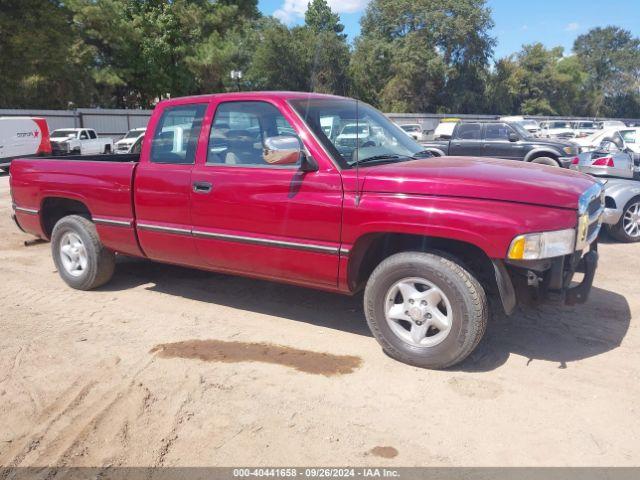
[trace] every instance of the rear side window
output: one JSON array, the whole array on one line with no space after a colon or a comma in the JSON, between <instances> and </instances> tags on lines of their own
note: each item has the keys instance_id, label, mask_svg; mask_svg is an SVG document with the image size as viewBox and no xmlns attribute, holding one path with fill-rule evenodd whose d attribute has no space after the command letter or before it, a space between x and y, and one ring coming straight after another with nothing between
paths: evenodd
<instances>
[{"instance_id":1,"label":"rear side window","mask_svg":"<svg viewBox=\"0 0 640 480\"><path fill-rule=\"evenodd\" d=\"M456 132L456 138L461 139L476 140L480 140L481 136L481 124L477 123L469 123L465 124L460 124Z\"/></svg>"},{"instance_id":2,"label":"rear side window","mask_svg":"<svg viewBox=\"0 0 640 480\"><path fill-rule=\"evenodd\" d=\"M97 137L96 132L92 130L88 130L89 137L92 139L96 139Z\"/></svg>"},{"instance_id":3,"label":"rear side window","mask_svg":"<svg viewBox=\"0 0 640 480\"><path fill-rule=\"evenodd\" d=\"M165 108L153 136L151 148L151 161L155 163L182 164L194 164L197 145L203 118L207 104L194 104Z\"/></svg>"}]
</instances>

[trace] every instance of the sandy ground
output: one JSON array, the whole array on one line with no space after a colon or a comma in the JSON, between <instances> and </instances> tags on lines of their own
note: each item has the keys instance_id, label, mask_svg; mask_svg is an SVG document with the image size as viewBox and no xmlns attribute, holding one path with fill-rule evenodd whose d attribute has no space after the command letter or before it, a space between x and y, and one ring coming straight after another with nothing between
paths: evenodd
<instances>
[{"instance_id":1,"label":"sandy ground","mask_svg":"<svg viewBox=\"0 0 640 480\"><path fill-rule=\"evenodd\" d=\"M640 464L640 336L639 245L601 244L601 264L589 304L573 308L549 307L493 322L479 349L460 367L447 371L429 371L406 366L385 356L367 330L359 298L349 298L304 289L121 258L113 282L96 292L70 290L56 274L47 242L24 247L25 236L11 223L8 177L2 176L0 188L0 466L71 465L183 466L294 465L485 466L508 465L636 466ZM220 348L226 349L225 362L220 362Z\"/></svg>"}]
</instances>

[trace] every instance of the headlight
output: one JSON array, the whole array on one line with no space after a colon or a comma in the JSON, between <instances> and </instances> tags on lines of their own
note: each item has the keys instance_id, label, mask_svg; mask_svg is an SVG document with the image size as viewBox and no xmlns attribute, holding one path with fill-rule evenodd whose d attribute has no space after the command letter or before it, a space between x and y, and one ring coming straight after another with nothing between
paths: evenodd
<instances>
[{"instance_id":1,"label":"headlight","mask_svg":"<svg viewBox=\"0 0 640 480\"><path fill-rule=\"evenodd\" d=\"M508 258L514 260L531 260L548 258L562 256L573 253L575 246L575 229L566 229L554 231L521 235L517 236L511 243L508 254Z\"/></svg>"},{"instance_id":2,"label":"headlight","mask_svg":"<svg viewBox=\"0 0 640 480\"><path fill-rule=\"evenodd\" d=\"M574 147L570 146L566 146L562 149L565 154L570 155L574 154L576 151L576 149Z\"/></svg>"}]
</instances>

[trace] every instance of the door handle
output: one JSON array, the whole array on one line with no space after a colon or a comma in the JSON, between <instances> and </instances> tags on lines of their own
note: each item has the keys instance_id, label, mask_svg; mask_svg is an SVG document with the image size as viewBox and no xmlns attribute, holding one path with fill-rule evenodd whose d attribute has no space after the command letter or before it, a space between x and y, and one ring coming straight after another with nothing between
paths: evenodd
<instances>
[{"instance_id":1,"label":"door handle","mask_svg":"<svg viewBox=\"0 0 640 480\"><path fill-rule=\"evenodd\" d=\"M210 193L212 189L212 184L209 182L198 181L193 183L193 191L196 193L204 193L202 194Z\"/></svg>"}]
</instances>

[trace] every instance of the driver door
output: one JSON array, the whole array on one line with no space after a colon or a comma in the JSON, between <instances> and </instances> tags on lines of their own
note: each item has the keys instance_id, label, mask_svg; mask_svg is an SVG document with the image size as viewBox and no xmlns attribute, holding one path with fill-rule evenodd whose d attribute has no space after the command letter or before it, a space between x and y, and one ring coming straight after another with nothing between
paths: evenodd
<instances>
[{"instance_id":1,"label":"driver door","mask_svg":"<svg viewBox=\"0 0 640 480\"><path fill-rule=\"evenodd\" d=\"M213 102L210 108L215 111L210 132L206 158L199 158L192 175L191 211L194 237L199 255L208 266L216 270L272 279L280 279L302 284L335 288L337 280L342 198L342 186L340 174L326 159L315 158L320 165L319 171L302 173L298 165L275 165L267 163L264 158L264 145L268 138L299 135L279 106L263 101L237 101Z\"/></svg>"}]
</instances>

